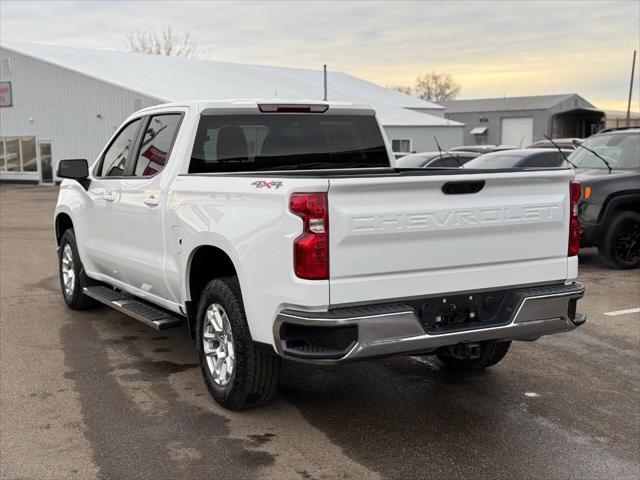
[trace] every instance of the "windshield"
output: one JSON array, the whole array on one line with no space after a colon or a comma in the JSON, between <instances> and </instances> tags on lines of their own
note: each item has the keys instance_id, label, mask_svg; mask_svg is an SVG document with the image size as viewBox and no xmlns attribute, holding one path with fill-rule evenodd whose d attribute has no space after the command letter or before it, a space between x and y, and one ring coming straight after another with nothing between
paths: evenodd
<instances>
[{"instance_id":1,"label":"windshield","mask_svg":"<svg viewBox=\"0 0 640 480\"><path fill-rule=\"evenodd\" d=\"M390 162L380 129L374 116L315 114L274 114L233 115L202 115L193 147L189 173L237 172L281 170L363 168L368 167L390 167Z\"/></svg>"},{"instance_id":2,"label":"windshield","mask_svg":"<svg viewBox=\"0 0 640 480\"><path fill-rule=\"evenodd\" d=\"M601 156L610 164L612 169L620 169L627 170L640 168L640 134L636 132L626 132L622 131L610 134L598 135L591 137L584 142L585 146L596 152ZM593 169L607 169L604 161L584 148L579 147L569 156L569 160L578 168Z\"/></svg>"},{"instance_id":3,"label":"windshield","mask_svg":"<svg viewBox=\"0 0 640 480\"><path fill-rule=\"evenodd\" d=\"M504 153L493 153L480 156L464 164L464 168L469 168L486 169L513 168L522 160L523 156L519 155Z\"/></svg>"}]
</instances>

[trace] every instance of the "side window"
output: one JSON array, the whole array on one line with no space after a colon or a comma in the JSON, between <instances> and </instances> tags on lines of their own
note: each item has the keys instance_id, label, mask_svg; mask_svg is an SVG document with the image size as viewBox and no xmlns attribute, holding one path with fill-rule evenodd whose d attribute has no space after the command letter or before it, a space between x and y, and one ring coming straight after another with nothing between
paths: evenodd
<instances>
[{"instance_id":1,"label":"side window","mask_svg":"<svg viewBox=\"0 0 640 480\"><path fill-rule=\"evenodd\" d=\"M181 114L165 114L151 117L141 145L135 168L134 175L138 177L153 176L163 170L170 155L172 146L181 120Z\"/></svg>"},{"instance_id":2,"label":"side window","mask_svg":"<svg viewBox=\"0 0 640 480\"><path fill-rule=\"evenodd\" d=\"M126 164L134 145L141 120L137 119L126 126L115 139L105 153L103 157L98 177L123 176L125 173Z\"/></svg>"}]
</instances>

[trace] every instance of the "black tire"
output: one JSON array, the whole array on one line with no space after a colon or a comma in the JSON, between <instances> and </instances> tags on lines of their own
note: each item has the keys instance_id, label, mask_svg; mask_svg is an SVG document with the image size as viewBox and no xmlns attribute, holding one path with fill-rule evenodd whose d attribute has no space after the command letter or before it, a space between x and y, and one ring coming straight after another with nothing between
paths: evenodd
<instances>
[{"instance_id":1,"label":"black tire","mask_svg":"<svg viewBox=\"0 0 640 480\"><path fill-rule=\"evenodd\" d=\"M640 268L640 213L629 211L624 211L615 215L606 230L601 243L598 247L598 253L601 260L607 265L614 268L625 269Z\"/></svg>"},{"instance_id":2,"label":"black tire","mask_svg":"<svg viewBox=\"0 0 640 480\"><path fill-rule=\"evenodd\" d=\"M507 353L511 345L511 341L506 342L490 342L484 343L481 347L481 353L479 357L475 359L460 359L452 357L445 350L437 354L438 359L442 362L447 370L454 372L468 372L481 370L493 366L502 360Z\"/></svg>"},{"instance_id":3,"label":"black tire","mask_svg":"<svg viewBox=\"0 0 640 480\"><path fill-rule=\"evenodd\" d=\"M67 229L64 233L61 239L58 252L59 268L59 276L61 289L64 300L68 307L75 310L82 310L92 308L98 305L96 301L83 293L83 288L96 284L96 282L87 277L80 259L78 252L74 231L73 229ZM67 289L65 283L63 276L63 262L67 246L69 247L72 257L72 262L71 269L74 275L73 288Z\"/></svg>"},{"instance_id":4,"label":"black tire","mask_svg":"<svg viewBox=\"0 0 640 480\"><path fill-rule=\"evenodd\" d=\"M200 297L197 313L196 339L200 366L205 383L212 397L223 407L230 410L239 410L264 405L273 397L277 385L280 368L280 358L266 349L260 347L253 342L246 319L239 283L236 276L214 279L206 285ZM216 304L222 307L230 325L235 359L228 383L220 385L209 366L205 352L204 339L207 309Z\"/></svg>"}]
</instances>

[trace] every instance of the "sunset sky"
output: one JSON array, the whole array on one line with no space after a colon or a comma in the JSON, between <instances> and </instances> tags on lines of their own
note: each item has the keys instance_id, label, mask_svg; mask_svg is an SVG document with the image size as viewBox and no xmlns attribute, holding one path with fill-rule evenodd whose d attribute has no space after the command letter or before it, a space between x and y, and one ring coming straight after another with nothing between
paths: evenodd
<instances>
[{"instance_id":1,"label":"sunset sky","mask_svg":"<svg viewBox=\"0 0 640 480\"><path fill-rule=\"evenodd\" d=\"M167 23L180 30L190 30L198 39L206 58L225 61L317 68L326 62L330 69L343 71L383 85L407 85L420 73L431 70L451 73L463 88L459 98L474 98L565 93L579 93L600 108L626 110L632 52L640 47L640 1L475 1L369 2L365 1L285 2L175 2L163 1L122 2L107 1L64 2L1 1L0 6L0 39L124 50L126 34L138 28L159 28ZM640 82L636 74L633 109L640 110Z\"/></svg>"}]
</instances>

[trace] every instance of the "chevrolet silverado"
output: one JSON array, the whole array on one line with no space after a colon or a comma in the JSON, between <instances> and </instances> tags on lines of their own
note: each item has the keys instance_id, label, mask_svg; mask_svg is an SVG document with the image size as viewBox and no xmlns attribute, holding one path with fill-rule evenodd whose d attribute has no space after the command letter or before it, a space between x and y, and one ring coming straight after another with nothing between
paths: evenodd
<instances>
[{"instance_id":1,"label":"chevrolet silverado","mask_svg":"<svg viewBox=\"0 0 640 480\"><path fill-rule=\"evenodd\" d=\"M371 107L337 102L207 101L160 105L136 112L124 122L91 165L86 159L60 160L57 172L62 181L54 219L63 300L74 310L105 304L158 330L185 325L194 337L204 380L213 398L225 408L238 409L265 404L275 391L281 359L320 364L332 364L395 355L436 355L449 371L472 371L491 366L502 360L513 340L532 341L544 335L572 330L586 320L575 308L585 289L577 280L580 227L575 213L581 190L570 168L522 169L399 168L396 164L388 141Z\"/></svg>"}]
</instances>

